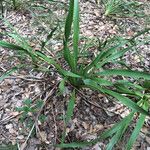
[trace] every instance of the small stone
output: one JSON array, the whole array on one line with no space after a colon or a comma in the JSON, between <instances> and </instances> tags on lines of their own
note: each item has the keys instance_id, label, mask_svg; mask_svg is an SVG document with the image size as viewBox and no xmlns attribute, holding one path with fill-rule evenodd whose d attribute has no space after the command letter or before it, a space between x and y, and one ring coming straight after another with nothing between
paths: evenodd
<instances>
[{"instance_id":1,"label":"small stone","mask_svg":"<svg viewBox=\"0 0 150 150\"><path fill-rule=\"evenodd\" d=\"M87 130L89 126L86 122L83 122L82 125L83 126L85 130Z\"/></svg>"},{"instance_id":2,"label":"small stone","mask_svg":"<svg viewBox=\"0 0 150 150\"><path fill-rule=\"evenodd\" d=\"M18 137L17 135L17 139L21 140L25 138L24 137L23 135L19 135Z\"/></svg>"},{"instance_id":3,"label":"small stone","mask_svg":"<svg viewBox=\"0 0 150 150\"><path fill-rule=\"evenodd\" d=\"M147 143L149 143L150 145L150 137L146 136L146 138L145 138ZM150 149L149 148L149 150L150 150Z\"/></svg>"},{"instance_id":4,"label":"small stone","mask_svg":"<svg viewBox=\"0 0 150 150\"><path fill-rule=\"evenodd\" d=\"M6 129L10 129L14 127L13 126L12 124L8 124L4 127L6 127Z\"/></svg>"},{"instance_id":5,"label":"small stone","mask_svg":"<svg viewBox=\"0 0 150 150\"><path fill-rule=\"evenodd\" d=\"M13 128L10 128L9 131L9 133L17 135L16 129L15 131Z\"/></svg>"}]
</instances>

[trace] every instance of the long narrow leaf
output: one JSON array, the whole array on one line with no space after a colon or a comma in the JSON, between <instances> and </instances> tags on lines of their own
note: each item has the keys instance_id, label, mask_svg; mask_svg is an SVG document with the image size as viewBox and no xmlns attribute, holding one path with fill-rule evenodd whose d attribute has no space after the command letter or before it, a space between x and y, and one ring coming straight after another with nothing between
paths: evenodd
<instances>
[{"instance_id":1,"label":"long narrow leaf","mask_svg":"<svg viewBox=\"0 0 150 150\"><path fill-rule=\"evenodd\" d=\"M126 118L125 116L125 120L123 123L123 121L119 124L118 129L115 134L111 139L111 140L107 146L107 150L109 150L113 149L114 145L118 142L119 142L127 128L132 120L133 116L134 116L134 112L131 112Z\"/></svg>"},{"instance_id":2,"label":"long narrow leaf","mask_svg":"<svg viewBox=\"0 0 150 150\"><path fill-rule=\"evenodd\" d=\"M124 104L125 105L135 111L137 111L145 115L146 115L150 116L150 114L146 111L140 107L134 102L128 98L124 96L119 94L116 92L106 89L102 89L104 92L114 97Z\"/></svg>"},{"instance_id":3,"label":"long narrow leaf","mask_svg":"<svg viewBox=\"0 0 150 150\"><path fill-rule=\"evenodd\" d=\"M64 53L64 57L67 62L71 68L72 71L75 71L76 70L75 61L72 54L71 53L68 46L69 38L69 37L71 33L71 29L73 21L74 7L74 0L70 0L69 7L69 11L66 19L65 30L64 46L63 53Z\"/></svg>"},{"instance_id":4,"label":"long narrow leaf","mask_svg":"<svg viewBox=\"0 0 150 150\"><path fill-rule=\"evenodd\" d=\"M146 116L146 115L141 114L134 130L135 131L133 131L131 136L126 146L126 150L130 150L132 146L136 140L141 129L144 124L144 123ZM144 105L144 108L147 112L148 108L148 104L146 102Z\"/></svg>"},{"instance_id":5,"label":"long narrow leaf","mask_svg":"<svg viewBox=\"0 0 150 150\"><path fill-rule=\"evenodd\" d=\"M102 61L106 59L104 58L106 58L116 51L116 49L121 47L127 43L129 42L126 40L124 41L123 42L116 45L112 47L105 51L99 53L91 63L85 68L85 72L87 72L92 68L95 66L101 61L104 62Z\"/></svg>"},{"instance_id":6,"label":"long narrow leaf","mask_svg":"<svg viewBox=\"0 0 150 150\"><path fill-rule=\"evenodd\" d=\"M105 88L103 88L97 85L98 84L94 81L89 79L90 80L84 80L85 85L89 86L91 89L100 91L111 96L112 96L128 107L135 111L137 111L145 115L150 115L150 114L140 107L134 102L128 98L118 93Z\"/></svg>"},{"instance_id":7,"label":"long narrow leaf","mask_svg":"<svg viewBox=\"0 0 150 150\"><path fill-rule=\"evenodd\" d=\"M17 67L13 67L13 68L9 70L0 77L0 81L4 80L6 78L19 69Z\"/></svg>"},{"instance_id":8,"label":"long narrow leaf","mask_svg":"<svg viewBox=\"0 0 150 150\"><path fill-rule=\"evenodd\" d=\"M101 72L96 73L96 75L105 76L117 75L131 77L136 79L141 78L148 80L150 80L150 74L138 71L127 70L119 69L121 70L117 69L113 69L109 70L105 70Z\"/></svg>"},{"instance_id":9,"label":"long narrow leaf","mask_svg":"<svg viewBox=\"0 0 150 150\"><path fill-rule=\"evenodd\" d=\"M42 43L41 49L43 49L47 43L52 37L54 33L57 29L57 26L53 29L52 30L48 35L45 41L43 42Z\"/></svg>"},{"instance_id":10,"label":"long narrow leaf","mask_svg":"<svg viewBox=\"0 0 150 150\"><path fill-rule=\"evenodd\" d=\"M47 56L41 52L39 51L34 52L36 53L38 57L49 64L54 65L58 71L61 75L66 76L77 78L81 78L82 77L72 72L67 71L62 68L61 67L54 59Z\"/></svg>"},{"instance_id":11,"label":"long narrow leaf","mask_svg":"<svg viewBox=\"0 0 150 150\"><path fill-rule=\"evenodd\" d=\"M74 32L73 37L73 42L74 56L75 66L77 67L78 52L79 37L79 1L78 0L74 0L74 6L73 21L73 28Z\"/></svg>"},{"instance_id":12,"label":"long narrow leaf","mask_svg":"<svg viewBox=\"0 0 150 150\"><path fill-rule=\"evenodd\" d=\"M36 57L34 53L35 52L29 51L28 50L23 48L23 47L13 44L3 41L0 41L0 47L7 48L13 50L22 51L26 54L31 57L33 61L37 58Z\"/></svg>"},{"instance_id":13,"label":"long narrow leaf","mask_svg":"<svg viewBox=\"0 0 150 150\"><path fill-rule=\"evenodd\" d=\"M71 33L71 28L73 20L73 16L74 6L74 0L70 0L69 7L69 12L66 20L65 29L65 42L68 42L69 37Z\"/></svg>"},{"instance_id":14,"label":"long narrow leaf","mask_svg":"<svg viewBox=\"0 0 150 150\"><path fill-rule=\"evenodd\" d=\"M72 94L71 98L68 104L66 115L65 123L68 124L68 123L73 115L74 106L75 104L75 90Z\"/></svg>"},{"instance_id":15,"label":"long narrow leaf","mask_svg":"<svg viewBox=\"0 0 150 150\"><path fill-rule=\"evenodd\" d=\"M131 112L131 113L119 122L116 124L110 129L109 129L98 136L99 137L91 141L87 142L88 141L79 142L65 143L57 145L56 146L56 147L67 148L80 148L93 145L94 144L95 144L101 140L107 138L111 136L119 130L117 129L121 129L119 128L124 125L133 118L134 112Z\"/></svg>"},{"instance_id":16,"label":"long narrow leaf","mask_svg":"<svg viewBox=\"0 0 150 150\"><path fill-rule=\"evenodd\" d=\"M61 144L63 144L65 140L66 134L66 127L71 119L72 115L73 117L73 113L75 102L75 91L74 91L71 96L70 100L68 104L67 109L65 120L65 124L64 131L62 135Z\"/></svg>"},{"instance_id":17,"label":"long narrow leaf","mask_svg":"<svg viewBox=\"0 0 150 150\"><path fill-rule=\"evenodd\" d=\"M4 48L7 48L17 50L22 50L27 51L22 47L18 46L4 41L0 41L0 46Z\"/></svg>"}]
</instances>

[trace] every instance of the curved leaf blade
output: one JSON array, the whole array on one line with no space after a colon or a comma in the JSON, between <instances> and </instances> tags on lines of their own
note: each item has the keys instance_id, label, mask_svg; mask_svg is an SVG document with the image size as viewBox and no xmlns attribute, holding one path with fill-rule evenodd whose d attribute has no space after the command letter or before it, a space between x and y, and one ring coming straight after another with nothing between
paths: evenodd
<instances>
[{"instance_id":1,"label":"curved leaf blade","mask_svg":"<svg viewBox=\"0 0 150 150\"><path fill-rule=\"evenodd\" d=\"M133 132L132 133L132 134L126 146L126 150L130 150L132 147L132 146L136 140L141 129L144 124L146 116L147 115L141 114L139 117L139 119ZM144 104L144 108L147 112L148 108L148 104Z\"/></svg>"},{"instance_id":2,"label":"curved leaf blade","mask_svg":"<svg viewBox=\"0 0 150 150\"><path fill-rule=\"evenodd\" d=\"M136 71L129 70L119 69L121 70L117 69L113 69L109 70L105 70L101 72L96 73L96 75L103 76L119 75L122 76L131 77L137 79L142 78L148 80L150 80L150 74L144 72Z\"/></svg>"}]
</instances>

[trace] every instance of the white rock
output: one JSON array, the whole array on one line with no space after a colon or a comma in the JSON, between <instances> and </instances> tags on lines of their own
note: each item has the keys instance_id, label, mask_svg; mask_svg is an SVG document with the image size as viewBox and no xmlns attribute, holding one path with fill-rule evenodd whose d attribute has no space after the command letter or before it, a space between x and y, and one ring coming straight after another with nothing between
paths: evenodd
<instances>
[{"instance_id":1,"label":"white rock","mask_svg":"<svg viewBox=\"0 0 150 150\"><path fill-rule=\"evenodd\" d=\"M6 129L10 129L14 127L13 126L12 124L8 124L4 127L6 127Z\"/></svg>"},{"instance_id":2,"label":"white rock","mask_svg":"<svg viewBox=\"0 0 150 150\"><path fill-rule=\"evenodd\" d=\"M19 135L18 137L17 135L17 139L21 140L25 138L24 137L23 135Z\"/></svg>"}]
</instances>

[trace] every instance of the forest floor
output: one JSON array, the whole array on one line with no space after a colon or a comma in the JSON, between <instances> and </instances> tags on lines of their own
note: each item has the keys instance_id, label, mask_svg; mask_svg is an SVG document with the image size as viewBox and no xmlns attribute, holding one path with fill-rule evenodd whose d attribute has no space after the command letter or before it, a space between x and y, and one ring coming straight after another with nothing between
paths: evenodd
<instances>
[{"instance_id":1,"label":"forest floor","mask_svg":"<svg viewBox=\"0 0 150 150\"><path fill-rule=\"evenodd\" d=\"M65 93L63 95L59 94L58 86L61 78L54 69L53 67L49 66L50 72L46 73L34 69L30 66L32 62L24 57L19 56L23 55L7 49L0 48L0 75L15 66L21 63L25 64L26 68L21 69L0 82L0 150L15 149L17 144L18 149L33 150L51 150L55 149L59 150L59 148L54 148L53 145L60 142L63 126L63 122L62 117L66 110L67 103L69 99L69 95L72 88L70 85L66 85ZM62 41L63 37L64 18L66 17L66 12L67 4L63 3L43 3L39 1L35 4L28 4L24 2L15 10L12 8L7 6L5 9L4 16L5 21L1 19L0 22L0 39L11 42L15 41L8 35L14 32L14 28L22 37L28 37L30 45L37 50L40 50L41 41L44 41L48 33L58 25L58 28L52 39L46 46L46 52L53 57L59 57L60 62L65 66L64 62L60 56L63 45ZM104 130L109 128L129 113L129 110L123 105L118 102L114 101L100 93L85 89L83 90L79 90L72 120L67 128L67 142L83 140L91 140L96 138ZM96 50L95 44L97 39L104 40L110 37L119 36L128 38L134 35L138 31L144 28L145 24L145 20L141 18L121 18L117 17L111 18L104 17L104 8L93 2L95 1L82 0L80 3L80 31L82 37L89 37L87 38L83 38L83 43L86 39L90 46L89 49L93 55ZM150 71L150 44L148 44L137 48L137 51L132 51L125 54L124 59L130 68L141 70ZM134 146L133 150L150 150L150 120L148 117ZM109 140L110 139L102 141L91 147L82 148L84 150L105 150L105 147ZM134 121L125 136L123 142L121 142L116 146L115 150L122 150L124 149L123 145L126 143L135 123ZM31 106L34 111L26 114L17 110L27 105ZM34 5L43 6L49 9L45 9L40 7L34 7ZM40 121L35 117L40 114ZM144 9L148 14L149 7ZM44 101L44 105L41 106L41 101ZM150 3L149 1L143 1L146 3ZM111 65L107 67L112 67Z\"/></svg>"}]
</instances>

